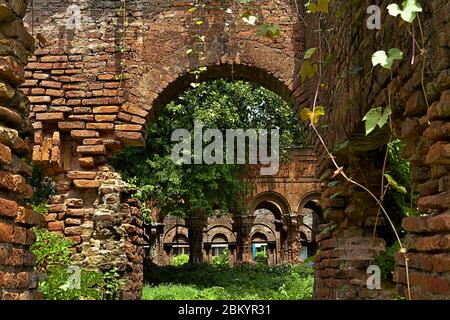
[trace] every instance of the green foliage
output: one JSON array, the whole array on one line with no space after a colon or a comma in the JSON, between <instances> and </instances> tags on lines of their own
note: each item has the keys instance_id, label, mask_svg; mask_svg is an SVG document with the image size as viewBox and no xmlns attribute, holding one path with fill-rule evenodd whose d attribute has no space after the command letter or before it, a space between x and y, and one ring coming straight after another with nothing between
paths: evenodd
<instances>
[{"instance_id":1,"label":"green foliage","mask_svg":"<svg viewBox=\"0 0 450 320\"><path fill-rule=\"evenodd\" d=\"M152 267L145 277L151 281L144 289L143 300L303 300L312 299L313 283L313 270L303 265L288 265L273 267L261 264L251 266L247 265L232 268L227 265L219 267L207 264L193 266L188 264L180 267Z\"/></svg>"},{"instance_id":2,"label":"green foliage","mask_svg":"<svg viewBox=\"0 0 450 320\"><path fill-rule=\"evenodd\" d=\"M267 23L263 23L259 28L257 32L257 36L264 36L273 39L280 36L281 34L280 26L276 24Z\"/></svg>"},{"instance_id":3,"label":"green foliage","mask_svg":"<svg viewBox=\"0 0 450 320\"><path fill-rule=\"evenodd\" d=\"M172 162L171 153L175 142L170 142L173 130L183 128L193 132L195 120L204 122L205 128L232 129L257 129L280 128L280 143L282 148L301 144L303 140L302 132L295 116L289 106L277 95L257 85L241 81L233 82L220 80L201 84L196 88L187 91L174 101L168 104L158 119L148 127L148 142L145 149L139 148L129 148L112 158L111 163L122 174L125 179L138 187L137 197L143 202L151 201L152 205L161 208L161 213L182 216L195 216L199 211L211 214L218 210L224 213L240 210L242 205L240 198L235 195L245 193L246 187L241 178L247 166L231 165L177 165ZM282 156L287 155L282 149Z\"/></svg>"},{"instance_id":4,"label":"green foliage","mask_svg":"<svg viewBox=\"0 0 450 320\"><path fill-rule=\"evenodd\" d=\"M388 248L386 252L376 257L375 260L376 264L380 267L382 275L382 278L388 280L392 281L393 277L393 273L395 265L395 259L394 257L396 252L400 251L400 246L398 242L395 242L392 246Z\"/></svg>"},{"instance_id":5,"label":"green foliage","mask_svg":"<svg viewBox=\"0 0 450 320\"><path fill-rule=\"evenodd\" d=\"M385 177L388 181L389 185L393 187L395 189L401 193L406 194L404 193L408 193L407 192L406 188L400 185L395 181L393 177L388 174L384 174Z\"/></svg>"},{"instance_id":6,"label":"green foliage","mask_svg":"<svg viewBox=\"0 0 450 320\"><path fill-rule=\"evenodd\" d=\"M42 203L38 205L31 205L32 208L35 212L43 215L48 213L47 205L44 203Z\"/></svg>"},{"instance_id":7,"label":"green foliage","mask_svg":"<svg viewBox=\"0 0 450 320\"><path fill-rule=\"evenodd\" d=\"M415 19L418 13L423 11L421 6L420 5L417 1L418 0L405 0L402 4L402 8L397 4L390 4L387 8L390 15L395 17L399 15L401 16L401 17L405 22L412 23Z\"/></svg>"},{"instance_id":8,"label":"green foliage","mask_svg":"<svg viewBox=\"0 0 450 320\"><path fill-rule=\"evenodd\" d=\"M33 188L33 195L29 203L39 209L36 212L44 213L47 212L43 210L44 206L48 203L51 197L56 194L56 185L52 179L52 178L44 176L43 171L38 167L32 164L32 176L28 180L29 185Z\"/></svg>"},{"instance_id":9,"label":"green foliage","mask_svg":"<svg viewBox=\"0 0 450 320\"><path fill-rule=\"evenodd\" d=\"M398 187L391 190L387 193L386 200L387 204L389 205L392 212L400 212L402 213L401 217L408 216L417 216L418 214L416 207L416 196L414 192L414 186L412 178L411 164L407 161L402 159L401 154L401 149L404 143L400 140L395 140L388 145L388 164L387 173Z\"/></svg>"},{"instance_id":10,"label":"green foliage","mask_svg":"<svg viewBox=\"0 0 450 320\"><path fill-rule=\"evenodd\" d=\"M72 246L72 242L64 238L63 235L52 233L44 229L36 229L35 232L37 239L35 243L31 247L31 251L35 254L36 258L35 268L40 272L44 272L48 271L50 266L54 266L62 268L66 268L70 263L70 247Z\"/></svg>"},{"instance_id":11,"label":"green foliage","mask_svg":"<svg viewBox=\"0 0 450 320\"><path fill-rule=\"evenodd\" d=\"M266 264L267 264L268 258L268 257L265 251L263 252L257 252L256 255L255 260L257 263Z\"/></svg>"},{"instance_id":12,"label":"green foliage","mask_svg":"<svg viewBox=\"0 0 450 320\"><path fill-rule=\"evenodd\" d=\"M363 119L365 122L366 131L366 135L368 135L373 132L376 128L377 127L382 128L387 124L392 113L391 108L387 107L383 109L382 107L377 107L379 108L374 108L370 109Z\"/></svg>"},{"instance_id":13,"label":"green foliage","mask_svg":"<svg viewBox=\"0 0 450 320\"><path fill-rule=\"evenodd\" d=\"M387 54L384 50L376 51L372 56L372 63L374 67L380 64L383 68L387 69L391 69L393 64L395 60L402 60L403 58L403 52L396 48L390 49L388 53Z\"/></svg>"},{"instance_id":14,"label":"green foliage","mask_svg":"<svg viewBox=\"0 0 450 320\"><path fill-rule=\"evenodd\" d=\"M80 268L80 284L79 288L69 285L74 274L69 270L72 242L64 238L62 235L53 233L43 229L34 230L38 240L31 247L31 251L36 257L36 269L40 274L39 290L43 293L45 299L50 300L86 300L115 299L123 283L116 269L101 273Z\"/></svg>"},{"instance_id":15,"label":"green foliage","mask_svg":"<svg viewBox=\"0 0 450 320\"><path fill-rule=\"evenodd\" d=\"M143 220L147 223L152 223L152 218L151 213L152 213L150 208L148 208L148 206L146 202L143 202L141 206L141 211L143 218Z\"/></svg>"},{"instance_id":16,"label":"green foliage","mask_svg":"<svg viewBox=\"0 0 450 320\"><path fill-rule=\"evenodd\" d=\"M72 242L67 240L61 235L52 233L43 229L37 229L35 232L38 240L31 246L31 251L36 255L36 270L42 275L39 284L39 289L47 300L69 300L92 299L100 299L102 295L98 287L102 280L101 274L91 271L81 269L80 288L70 288L67 284L69 283L71 274L68 269L71 262L70 258Z\"/></svg>"},{"instance_id":17,"label":"green foliage","mask_svg":"<svg viewBox=\"0 0 450 320\"><path fill-rule=\"evenodd\" d=\"M213 258L212 263L215 266L220 267L224 267L229 266L230 257L230 253L228 249L225 249L220 255Z\"/></svg>"},{"instance_id":18,"label":"green foliage","mask_svg":"<svg viewBox=\"0 0 450 320\"><path fill-rule=\"evenodd\" d=\"M39 289L47 300L98 300L102 298L102 294L98 287L98 286L102 281L102 277L100 273L92 271L88 271L83 269L81 271L80 289L73 288L69 288L67 284L69 280L70 274L66 268L55 265L50 265L47 270L47 276L39 282Z\"/></svg>"},{"instance_id":19,"label":"green foliage","mask_svg":"<svg viewBox=\"0 0 450 320\"><path fill-rule=\"evenodd\" d=\"M117 269L114 268L114 269L107 271L103 273L102 285L103 299L108 300L114 300L118 298L117 295L124 284L124 280L120 279L120 275Z\"/></svg>"},{"instance_id":20,"label":"green foliage","mask_svg":"<svg viewBox=\"0 0 450 320\"><path fill-rule=\"evenodd\" d=\"M173 257L172 261L172 265L175 266L180 266L188 263L189 261L189 255L185 254L181 254L183 255L178 255L174 257Z\"/></svg>"}]
</instances>

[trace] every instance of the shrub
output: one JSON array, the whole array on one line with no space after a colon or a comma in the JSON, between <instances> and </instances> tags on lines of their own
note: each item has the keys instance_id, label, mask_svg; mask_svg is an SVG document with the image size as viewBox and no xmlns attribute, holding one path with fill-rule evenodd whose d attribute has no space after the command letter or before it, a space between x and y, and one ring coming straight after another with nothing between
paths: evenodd
<instances>
[{"instance_id":1,"label":"shrub","mask_svg":"<svg viewBox=\"0 0 450 320\"><path fill-rule=\"evenodd\" d=\"M178 255L173 258L172 263L173 266L180 266L188 263L189 261L189 255L185 254L181 254L183 255Z\"/></svg>"},{"instance_id":2,"label":"shrub","mask_svg":"<svg viewBox=\"0 0 450 320\"><path fill-rule=\"evenodd\" d=\"M263 252L257 252L256 255L255 260L257 263L266 264L267 264L268 261L268 257L265 251Z\"/></svg>"},{"instance_id":3,"label":"shrub","mask_svg":"<svg viewBox=\"0 0 450 320\"><path fill-rule=\"evenodd\" d=\"M247 265L236 267L217 268L216 265L207 264L193 265L187 264L179 266L153 267L146 272L146 279L151 282L144 288L143 299L148 300L275 300L297 300L312 299L313 285L313 270L303 265L288 265L272 267L263 264Z\"/></svg>"},{"instance_id":4,"label":"shrub","mask_svg":"<svg viewBox=\"0 0 450 320\"><path fill-rule=\"evenodd\" d=\"M225 249L220 255L213 258L212 263L214 265L218 267L228 267L229 265L229 250L227 249Z\"/></svg>"},{"instance_id":5,"label":"shrub","mask_svg":"<svg viewBox=\"0 0 450 320\"><path fill-rule=\"evenodd\" d=\"M62 235L53 233L43 229L35 229L37 240L31 247L31 251L36 255L36 269L40 274L39 289L47 300L83 300L115 299L124 282L120 280L120 275L116 269L111 270L103 273L81 269L79 275L73 273L69 270L72 242L64 238ZM79 287L71 285L73 282L77 282L78 275L79 277Z\"/></svg>"}]
</instances>

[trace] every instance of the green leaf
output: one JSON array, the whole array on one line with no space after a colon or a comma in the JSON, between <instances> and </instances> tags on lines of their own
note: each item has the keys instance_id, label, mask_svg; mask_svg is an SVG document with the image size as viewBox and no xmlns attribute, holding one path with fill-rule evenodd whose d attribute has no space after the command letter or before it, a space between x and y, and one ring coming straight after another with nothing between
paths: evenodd
<instances>
[{"instance_id":1,"label":"green leaf","mask_svg":"<svg viewBox=\"0 0 450 320\"><path fill-rule=\"evenodd\" d=\"M311 11L313 13L329 13L329 6L330 0L318 0L317 4L313 3L309 2L311 3L306 4L306 6L310 12Z\"/></svg>"},{"instance_id":2,"label":"green leaf","mask_svg":"<svg viewBox=\"0 0 450 320\"><path fill-rule=\"evenodd\" d=\"M255 25L258 19L256 16L252 15L248 12L245 12L241 17L242 20L246 23L251 25Z\"/></svg>"},{"instance_id":3,"label":"green leaf","mask_svg":"<svg viewBox=\"0 0 450 320\"><path fill-rule=\"evenodd\" d=\"M331 195L330 199L333 200L342 195L342 192L338 191L340 192L337 192L332 195Z\"/></svg>"},{"instance_id":4,"label":"green leaf","mask_svg":"<svg viewBox=\"0 0 450 320\"><path fill-rule=\"evenodd\" d=\"M281 32L280 30L280 26L276 24L271 24L265 23L260 26L257 33L258 36L266 36L272 39L276 37L280 36Z\"/></svg>"},{"instance_id":5,"label":"green leaf","mask_svg":"<svg viewBox=\"0 0 450 320\"><path fill-rule=\"evenodd\" d=\"M391 69L394 62L394 60L402 60L403 58L403 52L396 48L394 48L389 50L388 54L383 50L378 51L373 54L372 57L372 63L374 67L380 64L383 68L387 69Z\"/></svg>"},{"instance_id":6,"label":"green leaf","mask_svg":"<svg viewBox=\"0 0 450 320\"><path fill-rule=\"evenodd\" d=\"M385 173L384 175L388 181L389 185L391 185L395 189L401 193L406 194L407 192L406 188L398 184L393 177L388 174Z\"/></svg>"},{"instance_id":7,"label":"green leaf","mask_svg":"<svg viewBox=\"0 0 450 320\"><path fill-rule=\"evenodd\" d=\"M377 108L373 108L367 113L363 119L364 122L365 120L366 136L368 135L375 130L377 126L381 128L383 128L387 123L392 112L390 108L388 107L387 107L383 110L382 106Z\"/></svg>"},{"instance_id":8,"label":"green leaf","mask_svg":"<svg viewBox=\"0 0 450 320\"><path fill-rule=\"evenodd\" d=\"M402 20L407 21L405 22L412 23L415 19L416 17L418 12L422 12L423 10L420 4L415 0L407 0L402 3L402 8L397 4L392 4L387 7L388 11L390 15L395 17L399 15L401 16Z\"/></svg>"},{"instance_id":9,"label":"green leaf","mask_svg":"<svg viewBox=\"0 0 450 320\"><path fill-rule=\"evenodd\" d=\"M305 52L304 57L303 59L306 60L310 59L315 52L316 52L317 48L311 48L309 49Z\"/></svg>"}]
</instances>

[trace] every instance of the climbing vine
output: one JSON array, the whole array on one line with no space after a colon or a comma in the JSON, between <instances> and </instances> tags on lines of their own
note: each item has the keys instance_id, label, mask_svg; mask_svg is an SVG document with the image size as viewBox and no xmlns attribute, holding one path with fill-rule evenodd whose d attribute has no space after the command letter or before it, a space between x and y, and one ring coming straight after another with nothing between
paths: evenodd
<instances>
[{"instance_id":1,"label":"climbing vine","mask_svg":"<svg viewBox=\"0 0 450 320\"><path fill-rule=\"evenodd\" d=\"M225 24L226 28L236 27L240 22L252 26L256 28L255 32L257 36L275 39L281 35L281 30L278 24L268 22L264 17L256 13L259 8L259 4L254 0L232 0L229 6L225 6L221 8L224 13L230 17L226 19ZM187 11L192 17L191 22L193 43L191 47L187 49L186 53L189 58L194 58L196 67L191 70L189 74L193 75L195 81L191 83L191 87L196 88L200 85L200 80L201 74L205 73L208 69L204 64L206 57L205 53L206 49L206 31L204 27L207 22L205 15L208 8L205 2L201 0L195 0ZM232 35L230 31L230 40Z\"/></svg>"},{"instance_id":2,"label":"climbing vine","mask_svg":"<svg viewBox=\"0 0 450 320\"><path fill-rule=\"evenodd\" d=\"M125 77L125 71L126 65L125 54L127 50L126 43L127 29L129 25L129 23L127 15L127 4L126 0L120 0L120 8L119 13L121 17L122 21L122 27L120 31L121 32L119 48L118 48L121 56L119 64L120 69L120 73L117 75L117 79L121 81L119 87L122 87L122 83Z\"/></svg>"},{"instance_id":3,"label":"climbing vine","mask_svg":"<svg viewBox=\"0 0 450 320\"><path fill-rule=\"evenodd\" d=\"M386 166L389 150L389 148L387 148L381 181L382 190L380 199L369 188L351 179L345 172L343 167L339 165L323 139L317 128L321 116L325 116L325 107L316 105L323 85L322 80L322 64L323 66L321 18L323 14L329 14L330 0L317 0L316 4L310 0L306 5L309 13L316 13L320 15L318 22L318 48L310 48L305 53L300 71L301 82L305 82L308 79L312 79L318 74L318 82L312 109L306 108L301 112L302 119L309 122L310 126L318 137L326 152L336 169L334 173L333 177L342 176L346 181L355 185L366 191L375 201L389 222L395 234L399 246L398 251L403 254L405 262L408 294L408 298L411 299L411 294L409 276L407 250L404 246L388 212L383 205L383 201L389 188L393 188L401 193L407 193L406 188L402 186L390 175L386 173ZM392 119L391 94L389 89L388 96L389 102L387 106L376 107L369 110L362 120L365 122L366 132L366 136L370 135L377 127L382 128L389 124L391 125L390 142L393 140ZM422 9L419 3L415 0L406 0L400 5L393 3L387 7L389 14L394 17L400 16L403 21L412 25L413 49L412 65L414 63L417 41L416 42L413 22L415 21ZM372 63L373 67L380 65L383 69L391 70L395 60L403 60L403 52L397 48L392 48L387 53L383 50L379 50L372 55ZM319 55L318 62L313 61L312 58L317 51ZM424 42L422 29L420 23L420 19L418 19L422 37L422 43ZM422 69L422 86L424 89L423 75L424 66ZM378 221L378 216L374 229L374 238L376 228ZM422 48L421 55L425 53ZM423 94L426 96L425 89Z\"/></svg>"}]
</instances>

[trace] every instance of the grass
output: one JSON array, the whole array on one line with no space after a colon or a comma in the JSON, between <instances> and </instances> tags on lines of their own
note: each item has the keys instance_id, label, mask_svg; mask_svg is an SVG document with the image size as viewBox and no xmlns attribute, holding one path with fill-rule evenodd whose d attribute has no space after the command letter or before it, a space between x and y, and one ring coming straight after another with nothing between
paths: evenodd
<instances>
[{"instance_id":1,"label":"grass","mask_svg":"<svg viewBox=\"0 0 450 320\"><path fill-rule=\"evenodd\" d=\"M313 282L312 270L302 265L289 265L274 267L269 267L264 265L244 266L233 268L225 266L217 266L205 264L201 265L188 265L161 267L152 267L145 271L147 284L143 290L143 300L306 300L312 298Z\"/></svg>"}]
</instances>

